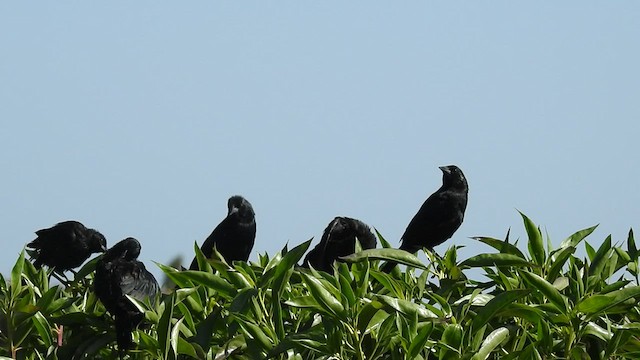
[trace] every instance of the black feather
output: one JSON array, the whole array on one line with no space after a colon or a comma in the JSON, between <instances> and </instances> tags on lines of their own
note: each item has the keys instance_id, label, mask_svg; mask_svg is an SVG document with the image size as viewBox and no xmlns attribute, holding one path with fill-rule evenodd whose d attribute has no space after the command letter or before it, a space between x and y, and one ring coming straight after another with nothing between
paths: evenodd
<instances>
[{"instance_id":1,"label":"black feather","mask_svg":"<svg viewBox=\"0 0 640 360\"><path fill-rule=\"evenodd\" d=\"M141 249L140 243L135 238L126 238L109 249L96 264L96 271L94 279L94 291L109 313L115 317L116 336L119 350L121 353L132 347L132 339L131 332L136 328L145 316L138 309L126 296L126 294L137 300L142 301L149 300L154 301L160 290L158 283L154 277L145 267L143 263L137 260Z\"/></svg>"},{"instance_id":2,"label":"black feather","mask_svg":"<svg viewBox=\"0 0 640 360\"><path fill-rule=\"evenodd\" d=\"M375 236L371 231L368 225L356 219L345 217L336 217L329 223L324 232L320 242L308 253L304 260L303 267L307 267L311 266L315 269L328 272L331 271L333 262L340 257L347 256L355 252L355 242L357 238L363 249L370 249L375 248L377 244L377 240Z\"/></svg>"},{"instance_id":3,"label":"black feather","mask_svg":"<svg viewBox=\"0 0 640 360\"><path fill-rule=\"evenodd\" d=\"M400 248L409 252L414 253L423 248L430 249L444 242L453 235L463 222L468 198L468 184L463 172L455 165L439 167L443 173L443 184L438 190L428 197L408 225L401 239L402 243ZM396 263L391 262L382 269L389 272Z\"/></svg>"},{"instance_id":4,"label":"black feather","mask_svg":"<svg viewBox=\"0 0 640 360\"><path fill-rule=\"evenodd\" d=\"M34 260L34 267L39 268L43 265L53 268L56 272L60 273L77 267L81 265L89 258L92 253L104 252L106 249L106 239L101 233L93 229L86 228L82 223L75 221L65 221L57 224L49 228L36 231L37 238L26 245L32 249L31 253Z\"/></svg>"},{"instance_id":5,"label":"black feather","mask_svg":"<svg viewBox=\"0 0 640 360\"><path fill-rule=\"evenodd\" d=\"M247 200L240 196L233 196L228 201L228 214L212 232L204 242L201 249L206 258L210 258L213 253L214 246L229 264L235 261L248 261L252 249L255 241L256 229L255 214L251 205ZM195 257L190 266L190 270L198 270L197 260Z\"/></svg>"}]
</instances>

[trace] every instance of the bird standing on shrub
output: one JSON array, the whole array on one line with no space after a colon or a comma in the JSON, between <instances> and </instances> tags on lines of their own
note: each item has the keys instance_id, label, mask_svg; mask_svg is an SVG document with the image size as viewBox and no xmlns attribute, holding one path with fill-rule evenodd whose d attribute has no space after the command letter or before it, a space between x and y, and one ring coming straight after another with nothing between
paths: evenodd
<instances>
[{"instance_id":1,"label":"bird standing on shrub","mask_svg":"<svg viewBox=\"0 0 640 360\"><path fill-rule=\"evenodd\" d=\"M136 239L129 237L119 242L108 250L97 263L93 286L94 291L109 313L115 317L116 337L119 351L122 355L124 351L132 347L132 331L142 320L145 316L138 309L126 296L127 295L139 301L149 300L154 301L160 290L158 283L154 277L145 267L143 263L137 260L141 250L141 245Z\"/></svg>"},{"instance_id":2,"label":"bird standing on shrub","mask_svg":"<svg viewBox=\"0 0 640 360\"><path fill-rule=\"evenodd\" d=\"M212 232L201 246L201 250L206 258L210 258L213 253L214 245L217 250L225 259L229 263L236 261L248 261L249 256L255 241L256 230L255 213L250 203L244 197L235 195L228 199L228 214ZM194 258L190 266L190 270L198 270L197 258Z\"/></svg>"},{"instance_id":3,"label":"bird standing on shrub","mask_svg":"<svg viewBox=\"0 0 640 360\"><path fill-rule=\"evenodd\" d=\"M329 224L324 231L321 241L309 252L305 258L303 265L305 267L311 266L315 269L328 272L331 271L333 262L340 257L349 255L355 253L355 242L357 238L363 249L371 249L376 247L377 243L376 237L371 231L368 225L356 219L345 217L335 217Z\"/></svg>"},{"instance_id":4,"label":"bird standing on shrub","mask_svg":"<svg viewBox=\"0 0 640 360\"><path fill-rule=\"evenodd\" d=\"M449 239L462 224L467 204L468 194L468 184L463 172L455 165L439 167L443 174L443 184L438 190L428 197L407 227L401 239L402 243L400 249L413 253L423 248L431 249ZM396 264L392 262L383 267L383 271L390 271Z\"/></svg>"},{"instance_id":5,"label":"bird standing on shrub","mask_svg":"<svg viewBox=\"0 0 640 360\"><path fill-rule=\"evenodd\" d=\"M34 250L31 253L34 260L34 265L37 269L44 265L51 268L56 272L61 274L65 271L75 268L81 265L94 253L102 252L106 251L106 239L101 233L93 229L88 229L81 223L77 221L63 221L49 228L36 231L37 238L26 245Z\"/></svg>"}]
</instances>

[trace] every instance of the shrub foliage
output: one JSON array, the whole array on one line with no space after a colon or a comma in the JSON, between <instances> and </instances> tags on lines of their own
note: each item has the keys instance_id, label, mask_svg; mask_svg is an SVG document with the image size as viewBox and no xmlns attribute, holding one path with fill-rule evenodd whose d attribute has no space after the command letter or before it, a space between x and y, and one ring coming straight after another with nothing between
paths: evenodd
<instances>
[{"instance_id":1,"label":"shrub foliage","mask_svg":"<svg viewBox=\"0 0 640 360\"><path fill-rule=\"evenodd\" d=\"M144 324L133 333L137 348L128 352L129 359L485 359L552 359L631 359L640 358L640 288L638 280L638 251L631 231L623 244L613 244L610 235L597 248L585 240L596 226L573 233L556 248L529 218L522 215L528 237L525 251L507 238L474 237L495 250L459 262L456 247L451 247L441 256L428 252L429 262L424 264L411 254L392 248L380 237L385 248L357 252L335 266L332 274L297 267L311 241L271 256L261 255L256 263L226 264L220 257L207 261L195 246L199 264L208 271L183 271L157 264L176 287L153 304L135 303L145 314ZM91 289L95 259L87 263L68 286L51 285L46 270L36 270L22 252L8 278L0 278L0 358L33 359L113 359L118 357L112 320ZM379 271L379 265L385 260L394 260L402 264L389 274ZM576 256L576 250L583 243L586 257Z\"/></svg>"}]
</instances>

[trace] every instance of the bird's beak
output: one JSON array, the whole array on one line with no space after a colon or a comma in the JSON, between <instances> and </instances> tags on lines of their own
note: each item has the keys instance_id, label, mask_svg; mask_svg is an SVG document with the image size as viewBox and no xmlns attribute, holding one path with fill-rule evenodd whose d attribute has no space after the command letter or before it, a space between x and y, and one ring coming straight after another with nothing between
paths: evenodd
<instances>
[{"instance_id":1,"label":"bird's beak","mask_svg":"<svg viewBox=\"0 0 640 360\"><path fill-rule=\"evenodd\" d=\"M439 168L443 173L448 174L451 172L448 166L440 166Z\"/></svg>"},{"instance_id":2,"label":"bird's beak","mask_svg":"<svg viewBox=\"0 0 640 360\"><path fill-rule=\"evenodd\" d=\"M231 215L239 212L239 208L234 206L230 209L229 210L228 216L230 216Z\"/></svg>"},{"instance_id":3,"label":"bird's beak","mask_svg":"<svg viewBox=\"0 0 640 360\"><path fill-rule=\"evenodd\" d=\"M107 249L106 245L101 245L101 248L102 252L106 252L107 250Z\"/></svg>"}]
</instances>

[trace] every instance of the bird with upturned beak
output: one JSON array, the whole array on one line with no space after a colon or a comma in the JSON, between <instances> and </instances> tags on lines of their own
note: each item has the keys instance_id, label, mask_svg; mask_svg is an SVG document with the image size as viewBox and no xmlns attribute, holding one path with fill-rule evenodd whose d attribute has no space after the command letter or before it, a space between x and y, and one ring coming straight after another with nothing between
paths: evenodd
<instances>
[{"instance_id":1,"label":"bird with upturned beak","mask_svg":"<svg viewBox=\"0 0 640 360\"><path fill-rule=\"evenodd\" d=\"M401 238L402 243L400 249L413 253L423 248L430 250L451 238L463 222L468 198L468 186L467 181L461 169L454 165L438 167L443 172L442 185L439 189L427 198L410 222ZM390 271L396 263L390 262L383 267L383 271Z\"/></svg>"}]
</instances>

